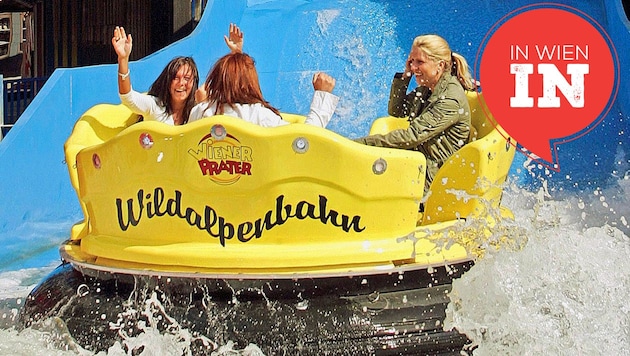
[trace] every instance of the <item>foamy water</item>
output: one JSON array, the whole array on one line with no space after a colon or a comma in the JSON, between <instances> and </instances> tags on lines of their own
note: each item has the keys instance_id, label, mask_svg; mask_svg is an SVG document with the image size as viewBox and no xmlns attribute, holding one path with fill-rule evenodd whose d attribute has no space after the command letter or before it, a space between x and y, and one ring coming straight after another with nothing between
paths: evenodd
<instances>
[{"instance_id":1,"label":"foamy water","mask_svg":"<svg viewBox=\"0 0 630 356\"><path fill-rule=\"evenodd\" d=\"M522 249L509 251L491 251L460 279L454 282L448 313L447 327L454 327L467 334L478 346L474 355L630 355L630 274L630 241L626 217L629 216L630 180L623 179L618 186L604 191L598 190L581 197L573 196L560 200L553 200L542 191L535 194L520 190L508 191L504 200L516 213L516 226L526 231L527 241Z\"/></svg>"},{"instance_id":2,"label":"foamy water","mask_svg":"<svg viewBox=\"0 0 630 356\"><path fill-rule=\"evenodd\" d=\"M630 354L630 274L630 240L624 216L628 216L630 180L623 179L617 187L588 193L584 196L570 196L555 201L542 190L534 193L517 187L506 188L504 204L512 209L516 218L512 225L513 239L522 241L522 248L490 250L461 278L454 282L445 328L455 327L466 334L478 345L474 355L536 355L540 354L569 355L617 355ZM53 321L46 326L18 331L9 326L0 330L0 355L88 355L92 354L72 342L61 326ZM151 323L153 316L145 312L148 321L142 333L110 348L98 355L127 355L126 350L144 348L142 355L187 354L192 338L185 328L179 327L175 319L169 333L159 332ZM52 269L53 265L41 268L11 271L0 274L1 299L12 302L17 309L33 285L33 280L44 276ZM219 345L207 342L218 348L215 355L261 355L255 344L239 350L233 344ZM159 306L159 301L148 299L147 305Z\"/></svg>"}]
</instances>

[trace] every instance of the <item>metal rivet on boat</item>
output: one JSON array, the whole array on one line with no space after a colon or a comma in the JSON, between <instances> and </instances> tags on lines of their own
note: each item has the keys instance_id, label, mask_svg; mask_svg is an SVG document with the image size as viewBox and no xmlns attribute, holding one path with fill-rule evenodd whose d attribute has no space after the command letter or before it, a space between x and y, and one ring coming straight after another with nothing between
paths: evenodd
<instances>
[{"instance_id":1,"label":"metal rivet on boat","mask_svg":"<svg viewBox=\"0 0 630 356\"><path fill-rule=\"evenodd\" d=\"M227 135L227 131L224 126L223 126L219 124L214 124L211 129L211 133L212 137L216 140L223 140Z\"/></svg>"},{"instance_id":2,"label":"metal rivet on boat","mask_svg":"<svg viewBox=\"0 0 630 356\"><path fill-rule=\"evenodd\" d=\"M372 167L373 173L377 174L378 175L382 174L386 171L387 167L387 163L384 159L380 158L374 162Z\"/></svg>"},{"instance_id":3,"label":"metal rivet on boat","mask_svg":"<svg viewBox=\"0 0 630 356\"><path fill-rule=\"evenodd\" d=\"M98 154L94 153L92 157L92 161L95 168L100 169L101 167L101 160Z\"/></svg>"},{"instance_id":4,"label":"metal rivet on boat","mask_svg":"<svg viewBox=\"0 0 630 356\"><path fill-rule=\"evenodd\" d=\"M154 142L153 139L150 134L146 133L142 133L139 138L139 142L141 146L145 149L149 149L153 146Z\"/></svg>"},{"instance_id":5,"label":"metal rivet on boat","mask_svg":"<svg viewBox=\"0 0 630 356\"><path fill-rule=\"evenodd\" d=\"M308 151L309 147L309 143L307 139L303 137L299 137L294 140L292 144L293 150L297 153L304 153Z\"/></svg>"}]
</instances>

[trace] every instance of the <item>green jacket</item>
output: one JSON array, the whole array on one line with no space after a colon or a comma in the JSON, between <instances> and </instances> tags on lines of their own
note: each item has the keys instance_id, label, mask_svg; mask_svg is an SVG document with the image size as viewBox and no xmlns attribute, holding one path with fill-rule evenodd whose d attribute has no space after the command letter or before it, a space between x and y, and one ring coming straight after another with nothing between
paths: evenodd
<instances>
[{"instance_id":1,"label":"green jacket","mask_svg":"<svg viewBox=\"0 0 630 356\"><path fill-rule=\"evenodd\" d=\"M426 193L438 169L446 159L468 142L471 122L470 107L464 90L457 78L446 71L436 85L432 93L427 87L418 87L407 95L407 90L411 77L403 77L401 73L397 73L393 80L390 95L388 109L390 115L398 117L408 117L410 122L409 128L396 130L384 135L372 135L354 140L367 145L375 146L417 150L423 153L427 160L427 174L425 186Z\"/></svg>"}]
</instances>

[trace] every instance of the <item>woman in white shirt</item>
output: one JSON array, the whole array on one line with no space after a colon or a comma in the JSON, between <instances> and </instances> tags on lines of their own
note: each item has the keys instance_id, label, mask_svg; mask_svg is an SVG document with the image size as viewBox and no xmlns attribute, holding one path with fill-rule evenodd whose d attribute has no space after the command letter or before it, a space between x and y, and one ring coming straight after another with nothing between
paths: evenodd
<instances>
[{"instance_id":1,"label":"woman in white shirt","mask_svg":"<svg viewBox=\"0 0 630 356\"><path fill-rule=\"evenodd\" d=\"M222 114L237 117L249 122L266 127L272 127L289 124L281 118L279 111L271 105L263 98L254 61L250 56L244 53L233 52L219 59L209 73L203 88L198 91L204 94L197 94L198 98L207 95L205 99L195 106L191 112L189 121L195 121L203 117ZM329 122L338 102L339 98L331 93L335 85L335 79L325 73L319 72L313 76L313 84L315 91L310 110L305 122L319 127L325 127Z\"/></svg>"},{"instance_id":2,"label":"woman in white shirt","mask_svg":"<svg viewBox=\"0 0 630 356\"><path fill-rule=\"evenodd\" d=\"M132 89L128 63L132 48L132 34L126 34L123 27L115 27L112 44L118 57L118 81L119 95L123 104L133 112L142 116L144 120L153 120L173 125L181 125L187 122L192 108L195 104L193 92L197 89L199 81L197 66L191 57L177 57L171 60L151 86L147 94L140 93Z\"/></svg>"}]
</instances>

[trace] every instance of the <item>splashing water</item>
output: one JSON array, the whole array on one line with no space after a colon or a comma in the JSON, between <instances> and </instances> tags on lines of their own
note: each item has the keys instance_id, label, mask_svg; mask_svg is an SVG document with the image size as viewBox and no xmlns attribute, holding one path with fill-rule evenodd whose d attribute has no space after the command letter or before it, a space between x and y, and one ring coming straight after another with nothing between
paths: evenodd
<instances>
[{"instance_id":1,"label":"splashing water","mask_svg":"<svg viewBox=\"0 0 630 356\"><path fill-rule=\"evenodd\" d=\"M343 73L335 73L337 84L334 90L340 97L340 101L335 112L335 116L326 128L351 138L367 135L367 131L359 130L369 126L375 118L387 115L386 106L391 80L394 72L404 65L404 52L396 45L395 20L388 16L385 5L369 2L347 1L342 8L316 11L313 15L314 20L304 36L307 40L304 46L304 53L297 58L300 68L317 68L324 71L328 68L343 68ZM298 112L308 112L308 102L302 94L312 92L311 78L314 71L304 71L300 77L298 90L291 93Z\"/></svg>"},{"instance_id":2,"label":"splashing water","mask_svg":"<svg viewBox=\"0 0 630 356\"><path fill-rule=\"evenodd\" d=\"M617 187L598 191L586 197L567 197L555 201L542 189L536 194L512 185L506 189L503 201L514 213L515 219L506 231L512 231L511 240L523 242L504 249L486 248L484 256L462 277L454 281L445 328L455 327L476 343L475 355L579 354L628 354L630 350L630 308L627 302L630 297L630 247L629 228L622 217L628 215L628 192L630 180L622 180ZM194 336L163 312L160 301L148 295L144 310L127 311L145 316L141 333L127 336L123 344L117 344L97 355L126 355L131 350L142 350L141 355L165 354L170 350L184 354L194 338L203 338L203 334ZM72 342L56 322L52 321L49 326L16 331L9 320L0 332L0 355L40 354L61 355L93 355ZM38 277L50 271L51 267L7 272L0 275L4 301L24 299ZM214 355L262 355L255 344L237 350L232 342L228 342L214 350ZM169 328L158 327L159 322L167 322ZM17 301L12 307L19 308Z\"/></svg>"},{"instance_id":3,"label":"splashing water","mask_svg":"<svg viewBox=\"0 0 630 356\"><path fill-rule=\"evenodd\" d=\"M599 354L630 354L630 308L627 301L630 297L630 242L628 225L622 217L628 214L628 194L620 196L618 191L627 191L630 181L624 179L619 187L606 191L598 190L588 198L568 197L562 200L552 200L542 189L537 195L513 188L503 199L515 212L517 226L527 231L527 242L521 250L499 250L489 253L459 280L454 281L446 324L447 328L454 327L468 335L478 347L474 355ZM600 213L605 202L608 214Z\"/></svg>"}]
</instances>

